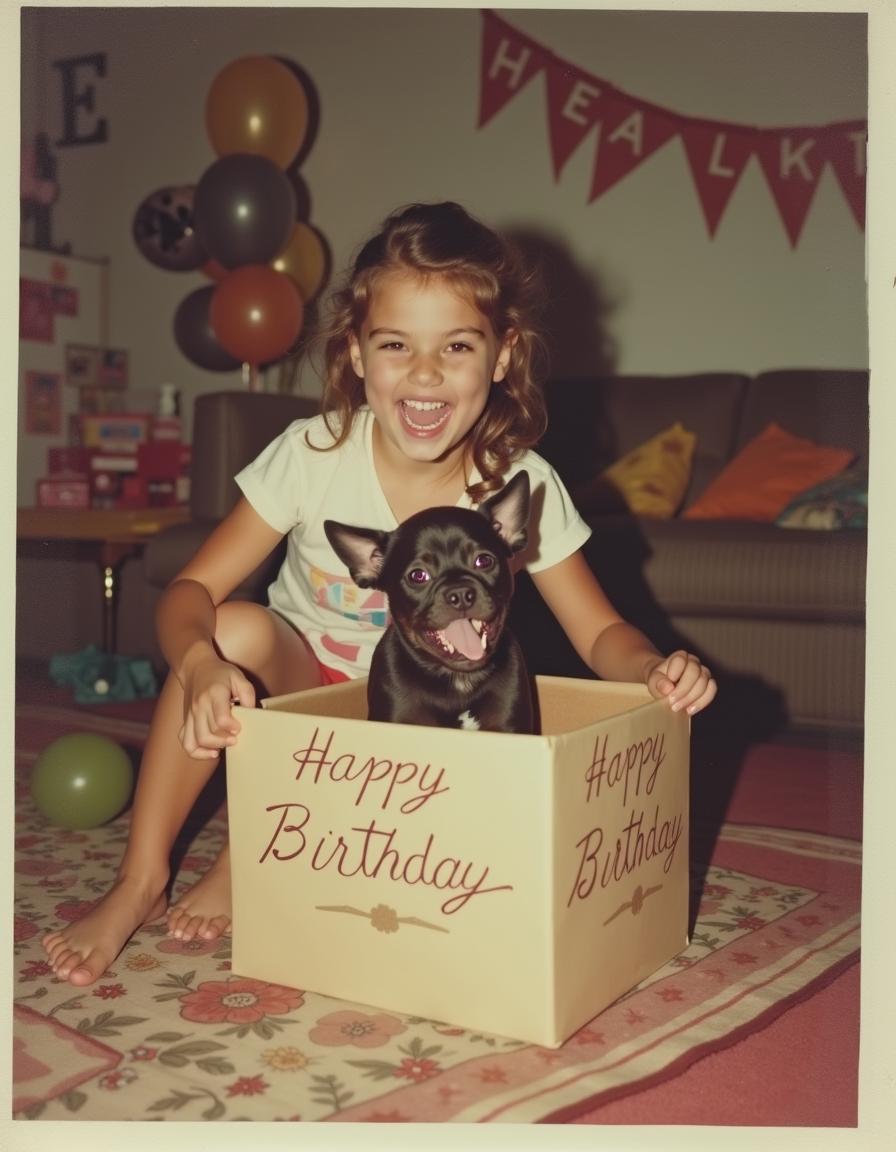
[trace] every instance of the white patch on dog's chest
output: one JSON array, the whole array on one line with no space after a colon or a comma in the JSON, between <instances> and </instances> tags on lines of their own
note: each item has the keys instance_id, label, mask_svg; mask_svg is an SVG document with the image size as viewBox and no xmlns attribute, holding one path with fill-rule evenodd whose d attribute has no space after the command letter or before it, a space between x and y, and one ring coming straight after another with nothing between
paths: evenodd
<instances>
[{"instance_id":1,"label":"white patch on dog's chest","mask_svg":"<svg viewBox=\"0 0 896 1152\"><path fill-rule=\"evenodd\" d=\"M468 710L466 710L458 715L458 721L459 727L463 730L479 731L480 727L479 719Z\"/></svg>"}]
</instances>

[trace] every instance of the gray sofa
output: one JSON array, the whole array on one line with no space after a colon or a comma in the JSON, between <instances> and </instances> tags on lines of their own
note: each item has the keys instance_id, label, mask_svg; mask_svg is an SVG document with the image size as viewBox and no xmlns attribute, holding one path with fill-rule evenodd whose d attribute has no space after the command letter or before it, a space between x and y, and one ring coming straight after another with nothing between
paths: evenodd
<instances>
[{"instance_id":1,"label":"gray sofa","mask_svg":"<svg viewBox=\"0 0 896 1152\"><path fill-rule=\"evenodd\" d=\"M581 509L595 531L585 548L589 562L619 609L646 631L664 651L683 644L698 651L718 675L725 705L712 710L723 730L736 726L757 739L789 726L860 734L863 725L866 531L859 529L820 531L738 520L651 519L584 503ZM852 450L860 464L868 459L868 375L865 371L793 369L759 374L715 373L675 376L619 376L550 382L546 388L551 426L539 450L554 464L574 494L593 491L593 478L607 465L677 420L697 436L695 459L684 507L688 508L736 452L772 420L798 435ZM144 555L145 575L156 588L166 584L238 497L232 475L293 418L316 412L316 401L296 396L224 392L197 397L194 416L191 522L165 531L149 543ZM512 619L533 673L589 676L526 577L519 580ZM279 559L276 555L237 590L237 596L261 598Z\"/></svg>"}]
</instances>

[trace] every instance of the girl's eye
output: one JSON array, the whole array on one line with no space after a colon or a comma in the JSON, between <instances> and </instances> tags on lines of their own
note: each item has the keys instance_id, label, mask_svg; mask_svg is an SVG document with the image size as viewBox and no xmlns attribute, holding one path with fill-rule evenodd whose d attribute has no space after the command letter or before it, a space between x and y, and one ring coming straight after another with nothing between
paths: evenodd
<instances>
[{"instance_id":1,"label":"girl's eye","mask_svg":"<svg viewBox=\"0 0 896 1152\"><path fill-rule=\"evenodd\" d=\"M382 349L389 350L400 350L404 347L402 343L398 341L390 341L380 346Z\"/></svg>"},{"instance_id":2,"label":"girl's eye","mask_svg":"<svg viewBox=\"0 0 896 1152\"><path fill-rule=\"evenodd\" d=\"M449 345L449 351L455 352L456 351L464 352L473 350L468 343L458 341Z\"/></svg>"},{"instance_id":3,"label":"girl's eye","mask_svg":"<svg viewBox=\"0 0 896 1152\"><path fill-rule=\"evenodd\" d=\"M409 570L406 577L409 582L413 584L420 585L429 581L430 577L429 573L423 568L417 567Z\"/></svg>"},{"instance_id":4,"label":"girl's eye","mask_svg":"<svg viewBox=\"0 0 896 1152\"><path fill-rule=\"evenodd\" d=\"M489 570L493 568L495 564L495 558L492 554L486 553L479 553L474 560L474 565L477 569L484 570Z\"/></svg>"}]
</instances>

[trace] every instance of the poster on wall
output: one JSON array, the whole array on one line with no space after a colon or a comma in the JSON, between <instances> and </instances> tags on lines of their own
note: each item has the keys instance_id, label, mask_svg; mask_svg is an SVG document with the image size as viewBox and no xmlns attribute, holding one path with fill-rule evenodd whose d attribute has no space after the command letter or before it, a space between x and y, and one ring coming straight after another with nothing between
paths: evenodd
<instances>
[{"instance_id":1,"label":"poster on wall","mask_svg":"<svg viewBox=\"0 0 896 1152\"><path fill-rule=\"evenodd\" d=\"M865 204L867 120L810 126L763 128L685 116L638 98L562 59L491 11L484 9L480 83L479 129L485 126L538 75L544 75L550 156L555 180L560 180L564 166L587 137L593 137L592 176L588 202L596 201L672 140L680 139L709 235L714 237L732 195L749 161L754 157L759 164L791 245L797 244L823 171L829 166L859 227L865 229Z\"/></svg>"}]
</instances>

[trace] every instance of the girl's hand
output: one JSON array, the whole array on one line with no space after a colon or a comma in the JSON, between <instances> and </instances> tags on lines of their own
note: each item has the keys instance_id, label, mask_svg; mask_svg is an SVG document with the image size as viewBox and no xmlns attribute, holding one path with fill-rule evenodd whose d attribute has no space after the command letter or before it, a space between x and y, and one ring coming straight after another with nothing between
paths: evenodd
<instances>
[{"instance_id":1,"label":"girl's hand","mask_svg":"<svg viewBox=\"0 0 896 1152\"><path fill-rule=\"evenodd\" d=\"M246 707L255 707L255 692L251 683L238 668L213 656L197 664L191 671L184 684L184 724L179 733L179 738L186 752L195 759L211 759L217 757L222 749L235 743L240 726L231 711L232 702L236 702Z\"/></svg>"},{"instance_id":2,"label":"girl's hand","mask_svg":"<svg viewBox=\"0 0 896 1152\"><path fill-rule=\"evenodd\" d=\"M673 711L686 710L689 716L699 712L713 700L717 691L717 685L710 672L695 655L678 649L669 656L653 665L648 673L646 681L648 689L655 698L667 698Z\"/></svg>"}]
</instances>

